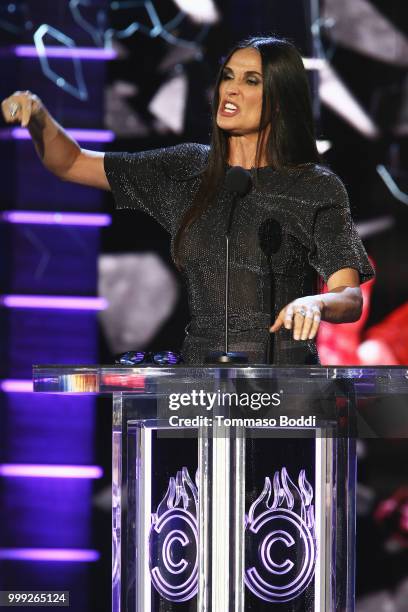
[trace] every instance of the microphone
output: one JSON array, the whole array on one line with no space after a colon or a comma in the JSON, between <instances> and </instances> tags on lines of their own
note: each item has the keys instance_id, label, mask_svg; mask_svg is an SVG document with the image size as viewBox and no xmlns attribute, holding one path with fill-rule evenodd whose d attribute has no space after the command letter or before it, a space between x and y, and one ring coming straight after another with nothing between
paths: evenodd
<instances>
[{"instance_id":1,"label":"microphone","mask_svg":"<svg viewBox=\"0 0 408 612\"><path fill-rule=\"evenodd\" d=\"M251 187L252 182L250 172L246 169L240 166L234 166L230 167L226 173L224 185L225 185L225 188L228 192L237 194L241 197L245 196L249 191Z\"/></svg>"},{"instance_id":2,"label":"microphone","mask_svg":"<svg viewBox=\"0 0 408 612\"><path fill-rule=\"evenodd\" d=\"M229 290L230 286L229 275L229 265L230 255L229 242L232 223L235 210L238 200L245 196L250 190L252 183L249 171L239 166L234 166L229 169L226 174L224 186L226 191L231 195L232 200L227 223L225 236L226 244L225 279L225 348L224 352L211 352L206 359L206 363L247 363L248 359L247 355L242 352L229 352L228 348L229 318Z\"/></svg>"}]
</instances>

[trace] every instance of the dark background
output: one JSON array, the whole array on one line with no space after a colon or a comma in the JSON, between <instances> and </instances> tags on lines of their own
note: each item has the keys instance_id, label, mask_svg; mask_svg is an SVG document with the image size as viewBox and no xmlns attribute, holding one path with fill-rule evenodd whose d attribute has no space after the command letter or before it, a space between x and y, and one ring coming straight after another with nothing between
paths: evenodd
<instances>
[{"instance_id":1,"label":"dark background","mask_svg":"<svg viewBox=\"0 0 408 612\"><path fill-rule=\"evenodd\" d=\"M408 208L407 145L408 124L407 37L408 22L404 0L360 0L356 3L331 0L326 2L247 0L215 2L219 15L217 24L196 24L187 16L179 21L180 11L172 0L156 1L155 23L143 2L128 6L96 0L78 7L82 22L65 1L30 0L0 3L0 94L2 99L17 89L29 89L38 94L58 121L67 128L110 129L116 136L111 143L80 142L86 148L137 151L189 141L207 143L209 138L211 89L220 59L235 42L250 35L273 33L291 38L305 56L326 59L364 116L376 127L376 136L368 136L335 94L330 107L319 95L317 71L310 71L318 139L332 143L323 160L343 179L349 192L352 212L377 271L366 319L349 359L338 351L338 364L357 363L359 345L373 339L380 352L376 363L408 364L407 251ZM121 311L110 310L110 318L93 314L0 309L0 378L29 380L32 363L112 363L115 353L132 348L148 349L179 348L189 316L185 290L171 261L167 234L149 217L141 213L122 211L113 215L112 224L107 229L62 228L0 224L1 294L68 295L93 296L110 284L102 262L115 266L115 273L126 288L126 309L141 313L127 341ZM64 580L79 594L74 610L108 610L110 603L110 401L102 399L97 406L73 404L70 398L62 405L24 393L2 393L0 407L0 460L4 463L93 463L104 466L105 477L90 483L86 490L73 486L70 495L50 479L43 486L43 508L34 501L39 488L0 478L1 519L0 547L39 546L39 540L55 547L96 548L102 554L98 563L41 565L25 562L3 562L1 588L40 586L53 574L57 584ZM408 610L405 592L408 576L408 442L401 440L360 440L357 563L357 590L360 610ZM41 168L30 142L6 137L3 124L0 148L2 187L1 210L113 211L112 195L58 181ZM113 47L118 57L105 61L49 60L55 79L46 74L38 59L18 58L10 49L15 45L33 45L33 35L44 22L59 31L61 38L44 37L47 44L63 44L64 33L79 47ZM185 93L169 94L168 109L179 94L178 131L170 127L175 117L156 114L150 105L162 88L175 79L184 82ZM393 195L377 170L381 165L399 190ZM123 265L122 254L131 255L139 273L135 276ZM61 75L78 89L75 94L54 82ZM150 306L159 300L168 307L158 314ZM137 21L139 30L126 37L126 29ZM87 92L80 87L80 70ZM64 524L65 514L76 517ZM159 291L163 278L166 291ZM147 324L151 332L141 334ZM344 327L338 334L350 334Z\"/></svg>"}]
</instances>

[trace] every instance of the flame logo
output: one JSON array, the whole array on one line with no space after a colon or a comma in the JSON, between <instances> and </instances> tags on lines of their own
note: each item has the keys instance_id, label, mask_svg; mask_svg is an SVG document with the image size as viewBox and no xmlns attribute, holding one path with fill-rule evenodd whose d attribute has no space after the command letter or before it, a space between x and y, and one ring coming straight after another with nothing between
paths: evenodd
<instances>
[{"instance_id":1,"label":"flame logo","mask_svg":"<svg viewBox=\"0 0 408 612\"><path fill-rule=\"evenodd\" d=\"M313 489L305 475L305 470L299 471L298 486L291 480L285 467L279 471L275 471L272 484L269 477L265 478L264 490L251 506L246 519L246 558L245 583L254 595L265 601L274 603L285 602L295 599L305 590L313 578L316 558L316 546L313 498Z\"/></svg>"},{"instance_id":2,"label":"flame logo","mask_svg":"<svg viewBox=\"0 0 408 612\"><path fill-rule=\"evenodd\" d=\"M171 477L167 491L163 499L158 506L156 513L152 514L152 524L149 535L149 548L150 552L149 565L152 582L155 588L162 597L170 601L177 602L185 601L194 597L198 589L198 489L190 477L187 468L183 467L181 471L177 472L176 478Z\"/></svg>"}]
</instances>

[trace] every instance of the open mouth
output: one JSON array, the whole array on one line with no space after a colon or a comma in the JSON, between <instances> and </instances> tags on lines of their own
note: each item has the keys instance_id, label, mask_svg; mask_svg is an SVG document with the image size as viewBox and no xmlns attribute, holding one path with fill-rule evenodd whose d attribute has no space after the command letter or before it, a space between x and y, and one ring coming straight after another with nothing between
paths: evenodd
<instances>
[{"instance_id":1,"label":"open mouth","mask_svg":"<svg viewBox=\"0 0 408 612\"><path fill-rule=\"evenodd\" d=\"M221 109L220 111L223 116L232 116L238 113L239 109L236 105L231 102L227 101L222 104Z\"/></svg>"}]
</instances>

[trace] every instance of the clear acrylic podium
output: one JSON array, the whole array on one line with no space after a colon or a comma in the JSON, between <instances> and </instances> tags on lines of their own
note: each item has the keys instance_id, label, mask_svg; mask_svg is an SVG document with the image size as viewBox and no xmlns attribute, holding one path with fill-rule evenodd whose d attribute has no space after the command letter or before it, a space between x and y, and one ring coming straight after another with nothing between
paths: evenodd
<instances>
[{"instance_id":1,"label":"clear acrylic podium","mask_svg":"<svg viewBox=\"0 0 408 612\"><path fill-rule=\"evenodd\" d=\"M245 366L229 367L87 366L34 366L34 390L39 392L112 394L113 401L112 552L112 612L216 612L291 611L349 612L354 611L356 436L390 436L407 435L408 372L406 368L354 368Z\"/></svg>"}]
</instances>

